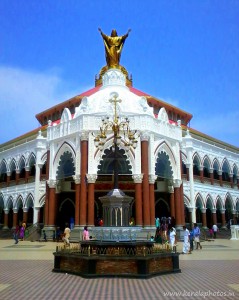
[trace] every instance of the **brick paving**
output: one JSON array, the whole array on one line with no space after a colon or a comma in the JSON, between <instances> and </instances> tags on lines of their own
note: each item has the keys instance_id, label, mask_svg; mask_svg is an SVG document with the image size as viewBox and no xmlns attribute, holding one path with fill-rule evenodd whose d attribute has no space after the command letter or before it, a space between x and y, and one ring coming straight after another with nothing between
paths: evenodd
<instances>
[{"instance_id":1,"label":"brick paving","mask_svg":"<svg viewBox=\"0 0 239 300\"><path fill-rule=\"evenodd\" d=\"M239 299L239 241L227 241L217 240L214 244L205 242L203 245L203 250L194 251L193 255L184 255L180 256L180 267L183 273L164 275L147 279L104 278L96 279L86 279L76 276L68 274L52 272L53 266L53 258L52 253L55 247L54 243L36 243L30 244L26 242L15 246L8 242L7 244L0 241L0 300L11 300L9 299L30 300L63 300L67 299L72 300L94 300L112 300L170 299ZM180 295L165 295L166 292L174 292L183 293ZM211 293L210 296L206 296L202 293Z\"/></svg>"}]
</instances>

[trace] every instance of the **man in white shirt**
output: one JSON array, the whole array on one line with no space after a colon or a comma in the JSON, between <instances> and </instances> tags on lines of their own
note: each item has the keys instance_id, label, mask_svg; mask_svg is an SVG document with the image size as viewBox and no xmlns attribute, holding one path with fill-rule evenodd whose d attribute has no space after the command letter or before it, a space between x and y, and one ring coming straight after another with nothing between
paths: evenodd
<instances>
[{"instance_id":1,"label":"man in white shirt","mask_svg":"<svg viewBox=\"0 0 239 300\"><path fill-rule=\"evenodd\" d=\"M215 223L212 227L214 236L214 239L216 239L216 234L218 231L218 227Z\"/></svg>"},{"instance_id":2,"label":"man in white shirt","mask_svg":"<svg viewBox=\"0 0 239 300\"><path fill-rule=\"evenodd\" d=\"M182 254L185 254L192 253L188 250L190 249L189 244L190 246L190 239L189 241L190 234L189 230L185 227L187 226L183 226L183 237L184 235L183 249Z\"/></svg>"}]
</instances>

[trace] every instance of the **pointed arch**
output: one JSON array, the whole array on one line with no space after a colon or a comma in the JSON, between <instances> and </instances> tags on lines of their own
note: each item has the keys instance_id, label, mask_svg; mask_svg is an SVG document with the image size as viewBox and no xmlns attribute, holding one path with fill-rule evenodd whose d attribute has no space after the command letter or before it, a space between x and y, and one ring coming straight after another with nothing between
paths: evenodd
<instances>
[{"instance_id":1,"label":"pointed arch","mask_svg":"<svg viewBox=\"0 0 239 300\"><path fill-rule=\"evenodd\" d=\"M227 159L228 158L224 158L224 159L222 163L222 180L225 181L230 181L230 174L231 172L229 163Z\"/></svg>"},{"instance_id":2,"label":"pointed arch","mask_svg":"<svg viewBox=\"0 0 239 300\"><path fill-rule=\"evenodd\" d=\"M200 176L201 161L200 157L196 151L193 156L193 175Z\"/></svg>"},{"instance_id":3,"label":"pointed arch","mask_svg":"<svg viewBox=\"0 0 239 300\"><path fill-rule=\"evenodd\" d=\"M5 205L6 209L9 209L7 210L12 209L13 209L13 205L14 201L12 197L13 196L9 196L8 200L7 198L6 207Z\"/></svg>"},{"instance_id":4,"label":"pointed arch","mask_svg":"<svg viewBox=\"0 0 239 300\"><path fill-rule=\"evenodd\" d=\"M156 161L155 170L156 170L159 159L160 154L162 153L166 154L169 164L167 168L168 172L172 174L167 174L170 175L170 178L177 178L177 165L175 157L173 152L171 148L166 141L162 141L156 148L154 153L155 155L155 163Z\"/></svg>"},{"instance_id":5,"label":"pointed arch","mask_svg":"<svg viewBox=\"0 0 239 300\"><path fill-rule=\"evenodd\" d=\"M209 157L206 155L203 160L202 165L203 163L203 176L209 178L210 178L210 171L211 163Z\"/></svg>"},{"instance_id":6,"label":"pointed arch","mask_svg":"<svg viewBox=\"0 0 239 300\"><path fill-rule=\"evenodd\" d=\"M27 208L34 207L34 198L31 192L27 197L25 202L25 206L23 206Z\"/></svg>"},{"instance_id":7,"label":"pointed arch","mask_svg":"<svg viewBox=\"0 0 239 300\"><path fill-rule=\"evenodd\" d=\"M220 166L219 162L217 158L214 158L213 162L212 166L213 164L213 177L215 180L219 180L219 176Z\"/></svg>"},{"instance_id":8,"label":"pointed arch","mask_svg":"<svg viewBox=\"0 0 239 300\"><path fill-rule=\"evenodd\" d=\"M59 148L55 156L53 163L53 173L56 177L57 179L61 179L75 175L76 163L76 156L75 151L73 147L70 143L66 142L63 142L61 146Z\"/></svg>"},{"instance_id":9,"label":"pointed arch","mask_svg":"<svg viewBox=\"0 0 239 300\"><path fill-rule=\"evenodd\" d=\"M16 198L15 207L13 208L17 208L17 209L25 207L24 206L24 201L22 195L19 195L17 199Z\"/></svg>"},{"instance_id":10,"label":"pointed arch","mask_svg":"<svg viewBox=\"0 0 239 300\"><path fill-rule=\"evenodd\" d=\"M10 163L9 165L10 175L10 180L16 180L16 168L17 164L15 158L13 158Z\"/></svg>"},{"instance_id":11,"label":"pointed arch","mask_svg":"<svg viewBox=\"0 0 239 300\"><path fill-rule=\"evenodd\" d=\"M68 122L68 121L72 119L71 113L69 109L68 108L64 108L63 112L62 113L60 123Z\"/></svg>"},{"instance_id":12,"label":"pointed arch","mask_svg":"<svg viewBox=\"0 0 239 300\"><path fill-rule=\"evenodd\" d=\"M0 182L6 182L7 180L7 164L5 160L3 159L0 164Z\"/></svg>"},{"instance_id":13,"label":"pointed arch","mask_svg":"<svg viewBox=\"0 0 239 300\"><path fill-rule=\"evenodd\" d=\"M25 173L26 169L25 170L26 164L26 160L24 156L22 155L18 163L19 173L19 178L23 178L25 177Z\"/></svg>"},{"instance_id":14,"label":"pointed arch","mask_svg":"<svg viewBox=\"0 0 239 300\"><path fill-rule=\"evenodd\" d=\"M203 198L201 194L202 193L197 193L195 197L195 201L196 199L195 203L197 208L201 208L200 209L205 207Z\"/></svg>"},{"instance_id":15,"label":"pointed arch","mask_svg":"<svg viewBox=\"0 0 239 300\"><path fill-rule=\"evenodd\" d=\"M206 202L206 208L213 209L214 207L214 203L212 198L210 194L208 194L206 198L205 204Z\"/></svg>"}]
</instances>

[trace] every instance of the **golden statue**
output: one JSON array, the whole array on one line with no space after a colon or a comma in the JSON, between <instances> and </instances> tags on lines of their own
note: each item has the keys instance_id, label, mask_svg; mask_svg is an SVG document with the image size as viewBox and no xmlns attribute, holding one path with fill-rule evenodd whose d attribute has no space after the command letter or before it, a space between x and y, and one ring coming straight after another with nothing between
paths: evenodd
<instances>
[{"instance_id":1,"label":"golden statue","mask_svg":"<svg viewBox=\"0 0 239 300\"><path fill-rule=\"evenodd\" d=\"M117 35L117 32L114 28L112 31L110 36L105 35L99 27L98 31L99 30L103 38L104 43L105 47L105 51L107 66L110 68L115 68L119 66L120 58L122 49L125 41L128 36L128 35L131 30L129 29L126 35L120 36Z\"/></svg>"}]
</instances>

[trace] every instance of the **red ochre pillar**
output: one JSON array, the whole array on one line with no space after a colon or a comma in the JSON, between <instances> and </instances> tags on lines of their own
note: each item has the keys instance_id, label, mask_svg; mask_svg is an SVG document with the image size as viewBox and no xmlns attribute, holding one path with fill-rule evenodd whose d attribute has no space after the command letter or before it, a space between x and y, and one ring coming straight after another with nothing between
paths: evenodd
<instances>
[{"instance_id":1,"label":"red ochre pillar","mask_svg":"<svg viewBox=\"0 0 239 300\"><path fill-rule=\"evenodd\" d=\"M88 223L87 221L88 226L94 226L94 198L95 186L95 182L97 178L97 175L93 174L87 174L88 188Z\"/></svg>"},{"instance_id":2,"label":"red ochre pillar","mask_svg":"<svg viewBox=\"0 0 239 300\"><path fill-rule=\"evenodd\" d=\"M222 227L226 227L225 211L225 209L221 209L221 211L220 209L221 213L222 225L221 223Z\"/></svg>"},{"instance_id":3,"label":"red ochre pillar","mask_svg":"<svg viewBox=\"0 0 239 300\"><path fill-rule=\"evenodd\" d=\"M81 226L85 226L86 225L87 215L87 180L86 176L87 172L88 152L88 137L87 137L84 135L82 135L81 138L81 175L80 180L81 184L80 195L80 224Z\"/></svg>"},{"instance_id":4,"label":"red ochre pillar","mask_svg":"<svg viewBox=\"0 0 239 300\"><path fill-rule=\"evenodd\" d=\"M11 228L15 229L18 222L18 210L17 209L13 209L13 227Z\"/></svg>"},{"instance_id":5,"label":"red ochre pillar","mask_svg":"<svg viewBox=\"0 0 239 300\"><path fill-rule=\"evenodd\" d=\"M203 228L207 228L206 213L206 208L201 208L202 220L202 226Z\"/></svg>"},{"instance_id":6,"label":"red ochre pillar","mask_svg":"<svg viewBox=\"0 0 239 300\"><path fill-rule=\"evenodd\" d=\"M175 187L174 190L175 206L175 224L176 226L180 226L182 225L181 222L181 213L180 196L180 189L179 187Z\"/></svg>"},{"instance_id":7,"label":"red ochre pillar","mask_svg":"<svg viewBox=\"0 0 239 300\"><path fill-rule=\"evenodd\" d=\"M143 178L142 186L143 190L143 223L144 227L150 226L150 211L149 192L149 181L148 162L148 138L141 140L141 162Z\"/></svg>"},{"instance_id":8,"label":"red ochre pillar","mask_svg":"<svg viewBox=\"0 0 239 300\"><path fill-rule=\"evenodd\" d=\"M78 227L80 223L80 177L79 175L74 177L75 183L75 227Z\"/></svg>"},{"instance_id":9,"label":"red ochre pillar","mask_svg":"<svg viewBox=\"0 0 239 300\"><path fill-rule=\"evenodd\" d=\"M210 182L212 186L214 183L214 176L213 169L210 169Z\"/></svg>"},{"instance_id":10,"label":"red ochre pillar","mask_svg":"<svg viewBox=\"0 0 239 300\"><path fill-rule=\"evenodd\" d=\"M44 215L44 225L48 225L49 223L49 187L48 183L49 177L49 168L50 156L50 152L48 149L47 153L46 168L46 193L45 198ZM25 179L26 181L26 176ZM27 174L27 171L26 172Z\"/></svg>"},{"instance_id":11,"label":"red ochre pillar","mask_svg":"<svg viewBox=\"0 0 239 300\"><path fill-rule=\"evenodd\" d=\"M149 191L150 207L150 224L151 226L155 226L155 197L154 184L157 177L156 175L149 175Z\"/></svg>"},{"instance_id":12,"label":"red ochre pillar","mask_svg":"<svg viewBox=\"0 0 239 300\"><path fill-rule=\"evenodd\" d=\"M213 209L211 210L212 214L212 219L213 225L216 224L217 224L217 220L216 209Z\"/></svg>"},{"instance_id":13,"label":"red ochre pillar","mask_svg":"<svg viewBox=\"0 0 239 300\"><path fill-rule=\"evenodd\" d=\"M48 220L49 226L55 226L56 216L56 182L55 180L50 180L48 181L49 187L49 213Z\"/></svg>"},{"instance_id":14,"label":"red ochre pillar","mask_svg":"<svg viewBox=\"0 0 239 300\"><path fill-rule=\"evenodd\" d=\"M143 175L141 174L137 175L133 175L133 177L135 184L135 214L136 212L135 219L135 225L138 226L142 226L143 222L142 217L142 181Z\"/></svg>"},{"instance_id":15,"label":"red ochre pillar","mask_svg":"<svg viewBox=\"0 0 239 300\"><path fill-rule=\"evenodd\" d=\"M174 191L173 187L170 186L169 188L170 198L170 212L171 218L175 219L175 204Z\"/></svg>"},{"instance_id":16,"label":"red ochre pillar","mask_svg":"<svg viewBox=\"0 0 239 300\"><path fill-rule=\"evenodd\" d=\"M8 210L4 210L4 225L3 229L9 229L8 224L9 214L9 210L7 209Z\"/></svg>"}]
</instances>

